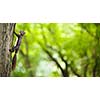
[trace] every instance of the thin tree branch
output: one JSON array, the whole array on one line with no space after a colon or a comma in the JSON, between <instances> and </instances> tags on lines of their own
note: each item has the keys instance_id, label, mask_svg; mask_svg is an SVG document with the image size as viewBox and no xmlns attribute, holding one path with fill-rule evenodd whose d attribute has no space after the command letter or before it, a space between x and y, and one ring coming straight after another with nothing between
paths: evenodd
<instances>
[{"instance_id":1,"label":"thin tree branch","mask_svg":"<svg viewBox=\"0 0 100 100\"><path fill-rule=\"evenodd\" d=\"M56 64L61 71L63 76L66 77L65 71L64 71L58 61L54 58L53 57L48 50L44 49L44 50L48 55Z\"/></svg>"},{"instance_id":2,"label":"thin tree branch","mask_svg":"<svg viewBox=\"0 0 100 100\"><path fill-rule=\"evenodd\" d=\"M40 42L38 42L42 48L52 60L53 61L54 61L58 68L61 70L63 77L67 77L67 76L64 70L61 66L57 60L58 59L55 59L49 51L42 46Z\"/></svg>"},{"instance_id":3,"label":"thin tree branch","mask_svg":"<svg viewBox=\"0 0 100 100\"><path fill-rule=\"evenodd\" d=\"M70 68L74 75L79 76L77 77L81 77L81 75L76 72L73 68L73 67L70 66Z\"/></svg>"},{"instance_id":4,"label":"thin tree branch","mask_svg":"<svg viewBox=\"0 0 100 100\"><path fill-rule=\"evenodd\" d=\"M97 39L95 35L94 35L90 32L89 31L86 27L82 25L82 28L89 34L93 37Z\"/></svg>"},{"instance_id":5,"label":"thin tree branch","mask_svg":"<svg viewBox=\"0 0 100 100\"><path fill-rule=\"evenodd\" d=\"M99 59L95 58L95 64L93 70L93 77L96 77L96 73L97 67L97 60Z\"/></svg>"},{"instance_id":6,"label":"thin tree branch","mask_svg":"<svg viewBox=\"0 0 100 100\"><path fill-rule=\"evenodd\" d=\"M21 56L22 55L25 59L25 65L28 67L26 68L31 68L31 65L27 54L26 54L20 49Z\"/></svg>"},{"instance_id":7,"label":"thin tree branch","mask_svg":"<svg viewBox=\"0 0 100 100\"><path fill-rule=\"evenodd\" d=\"M87 77L88 65L87 63L84 67L85 67L84 70L84 77Z\"/></svg>"},{"instance_id":8,"label":"thin tree branch","mask_svg":"<svg viewBox=\"0 0 100 100\"><path fill-rule=\"evenodd\" d=\"M64 58L60 51L58 53L60 57L65 64L66 68L65 69L67 77L68 75L69 77L68 67L69 67L67 62Z\"/></svg>"},{"instance_id":9,"label":"thin tree branch","mask_svg":"<svg viewBox=\"0 0 100 100\"><path fill-rule=\"evenodd\" d=\"M56 51L59 55L59 56L64 63L65 63L65 68L66 66L65 70L67 78L69 75L68 68L68 64L66 60L64 58L60 51L59 49L59 51L51 46L47 46L47 48L51 48L49 49Z\"/></svg>"}]
</instances>

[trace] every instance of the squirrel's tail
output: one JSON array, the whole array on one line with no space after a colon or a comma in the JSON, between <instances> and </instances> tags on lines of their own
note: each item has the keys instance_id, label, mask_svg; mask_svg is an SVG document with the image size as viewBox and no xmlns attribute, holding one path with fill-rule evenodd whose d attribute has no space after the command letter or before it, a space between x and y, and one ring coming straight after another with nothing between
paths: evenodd
<instances>
[{"instance_id":1,"label":"squirrel's tail","mask_svg":"<svg viewBox=\"0 0 100 100\"><path fill-rule=\"evenodd\" d=\"M16 66L17 54L15 53L13 58L12 61L12 70L14 70Z\"/></svg>"}]
</instances>

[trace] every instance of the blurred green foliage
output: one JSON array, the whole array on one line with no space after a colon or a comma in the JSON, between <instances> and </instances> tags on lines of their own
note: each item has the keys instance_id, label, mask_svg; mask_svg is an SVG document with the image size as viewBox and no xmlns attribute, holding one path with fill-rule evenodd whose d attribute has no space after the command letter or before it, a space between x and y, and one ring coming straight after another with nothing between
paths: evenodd
<instances>
[{"instance_id":1,"label":"blurred green foliage","mask_svg":"<svg viewBox=\"0 0 100 100\"><path fill-rule=\"evenodd\" d=\"M80 76L78 77L85 76L83 77L90 76L100 76L100 24L98 23L17 23L16 26L15 30L17 34L20 30L24 30L26 33L22 40L21 46L19 52L17 62L17 66L14 72L12 72L12 76L20 76L24 77L31 76L29 77L37 76L41 76L56 77L65 76L63 77L70 76Z\"/></svg>"}]
</instances>

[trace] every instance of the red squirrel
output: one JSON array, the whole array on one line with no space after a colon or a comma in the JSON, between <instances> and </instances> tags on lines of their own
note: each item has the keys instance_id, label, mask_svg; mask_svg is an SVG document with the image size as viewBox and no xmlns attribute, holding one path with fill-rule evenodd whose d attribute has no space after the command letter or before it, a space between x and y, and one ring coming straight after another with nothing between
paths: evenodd
<instances>
[{"instance_id":1,"label":"red squirrel","mask_svg":"<svg viewBox=\"0 0 100 100\"><path fill-rule=\"evenodd\" d=\"M14 52L15 53L12 60L12 70L14 70L16 66L17 55L21 42L22 38L25 33L24 31L20 31L18 35L15 31L14 33L17 37L18 39L16 45L11 49L9 49L10 52Z\"/></svg>"}]
</instances>

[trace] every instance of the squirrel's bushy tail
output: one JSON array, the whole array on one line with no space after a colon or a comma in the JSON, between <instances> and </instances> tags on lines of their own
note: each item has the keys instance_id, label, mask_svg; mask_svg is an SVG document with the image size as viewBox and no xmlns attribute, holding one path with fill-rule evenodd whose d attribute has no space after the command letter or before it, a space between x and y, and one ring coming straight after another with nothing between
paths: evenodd
<instances>
[{"instance_id":1,"label":"squirrel's bushy tail","mask_svg":"<svg viewBox=\"0 0 100 100\"><path fill-rule=\"evenodd\" d=\"M16 52L12 60L12 70L14 70L16 66L17 55Z\"/></svg>"}]
</instances>

